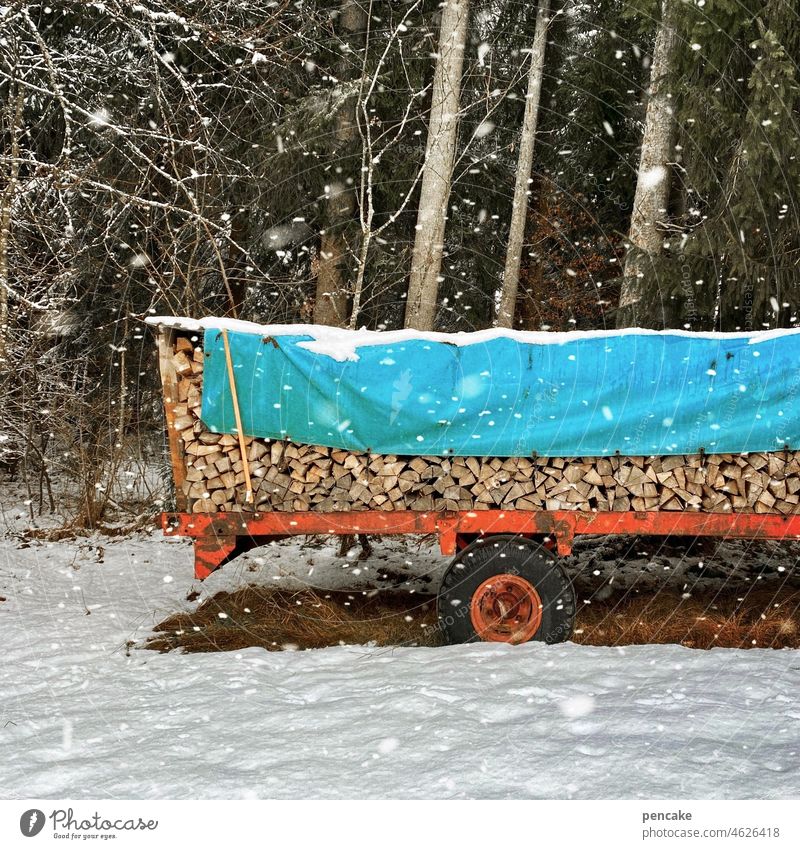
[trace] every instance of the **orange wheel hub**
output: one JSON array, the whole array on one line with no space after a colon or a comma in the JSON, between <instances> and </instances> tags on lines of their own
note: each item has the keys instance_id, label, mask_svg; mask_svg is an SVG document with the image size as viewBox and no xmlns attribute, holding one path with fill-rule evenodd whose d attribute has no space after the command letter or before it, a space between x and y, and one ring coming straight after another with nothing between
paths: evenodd
<instances>
[{"instance_id":1,"label":"orange wheel hub","mask_svg":"<svg viewBox=\"0 0 800 849\"><path fill-rule=\"evenodd\" d=\"M473 627L482 640L492 642L506 642L516 644L530 640L539 630L542 620L542 605L540 597L532 583L517 575L509 574L499 574L484 581L477 589L471 599L470 614Z\"/></svg>"}]
</instances>

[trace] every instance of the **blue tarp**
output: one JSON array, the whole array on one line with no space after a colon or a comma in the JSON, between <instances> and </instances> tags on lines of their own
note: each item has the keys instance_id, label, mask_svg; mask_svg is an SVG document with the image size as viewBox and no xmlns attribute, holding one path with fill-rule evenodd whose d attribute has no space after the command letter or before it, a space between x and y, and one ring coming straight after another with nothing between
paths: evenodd
<instances>
[{"instance_id":1,"label":"blue tarp","mask_svg":"<svg viewBox=\"0 0 800 849\"><path fill-rule=\"evenodd\" d=\"M461 334L456 345L442 335L384 334L370 334L366 345L364 332L353 333L349 358L341 358L348 331L339 331L331 352L315 329L281 326L252 332L228 331L244 431L248 435L354 450L410 455L554 456L645 455L771 451L800 445L800 338L797 332L762 334L696 334L638 332L558 334L552 342L543 334L475 334L472 344ZM205 325L205 364L202 419L213 432L236 432L221 330Z\"/></svg>"}]
</instances>

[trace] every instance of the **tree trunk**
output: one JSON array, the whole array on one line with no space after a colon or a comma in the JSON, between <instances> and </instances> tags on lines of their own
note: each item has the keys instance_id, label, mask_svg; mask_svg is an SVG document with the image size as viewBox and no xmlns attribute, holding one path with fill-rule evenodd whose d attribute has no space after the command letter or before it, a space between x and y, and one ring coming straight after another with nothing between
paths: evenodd
<instances>
[{"instance_id":1,"label":"tree trunk","mask_svg":"<svg viewBox=\"0 0 800 849\"><path fill-rule=\"evenodd\" d=\"M550 0L540 0L532 49L525 109L519 153L515 188L500 303L496 323L498 327L513 328L518 289L520 268L528 206L529 189L542 84L546 43L546 36L549 23Z\"/></svg>"},{"instance_id":2,"label":"tree trunk","mask_svg":"<svg viewBox=\"0 0 800 849\"><path fill-rule=\"evenodd\" d=\"M10 87L10 95L7 105L8 129L11 140L9 172L7 181L0 198L0 366L5 366L8 361L9 300L10 283L9 279L8 256L11 238L12 211L19 175L19 139L21 132L22 116L24 101L24 90L14 82Z\"/></svg>"},{"instance_id":3,"label":"tree trunk","mask_svg":"<svg viewBox=\"0 0 800 849\"><path fill-rule=\"evenodd\" d=\"M431 112L421 187L419 206L405 317L405 327L432 331L435 318L447 212L456 147L461 79L469 10L469 0L449 0L443 5L440 31L439 52L433 82Z\"/></svg>"},{"instance_id":4,"label":"tree trunk","mask_svg":"<svg viewBox=\"0 0 800 849\"><path fill-rule=\"evenodd\" d=\"M663 251L663 237L658 228L659 221L665 217L668 205L670 184L669 163L674 141L675 123L667 87L667 78L671 72L675 56L676 34L674 23L674 0L662 0L662 19L657 33L651 67L650 87L629 236L628 252L625 264L617 320L618 327L659 323L642 302L649 295L648 286L656 285L658 281L644 278L652 266L646 259L657 257Z\"/></svg>"},{"instance_id":5,"label":"tree trunk","mask_svg":"<svg viewBox=\"0 0 800 849\"><path fill-rule=\"evenodd\" d=\"M347 323L348 283L348 258L349 248L344 230L353 217L356 206L355 190L345 183L346 175L342 175L341 185L331 187L331 192L326 204L327 225L320 236L320 249L313 323L344 327ZM342 0L339 18L339 29L343 42L352 48L362 43L367 24L366 5L358 0ZM357 100L354 96L347 99L338 110L335 118L333 134L337 149L345 149L358 137L357 116ZM352 78L352 49L346 52L342 60L339 75L340 84Z\"/></svg>"}]
</instances>

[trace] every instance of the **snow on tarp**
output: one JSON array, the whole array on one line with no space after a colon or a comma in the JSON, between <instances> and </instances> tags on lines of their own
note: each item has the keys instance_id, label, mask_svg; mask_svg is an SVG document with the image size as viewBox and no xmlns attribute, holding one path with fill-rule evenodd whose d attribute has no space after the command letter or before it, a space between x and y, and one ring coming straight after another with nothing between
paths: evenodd
<instances>
[{"instance_id":1,"label":"snow on tarp","mask_svg":"<svg viewBox=\"0 0 800 849\"><path fill-rule=\"evenodd\" d=\"M760 333L695 333L639 330L556 333L532 333L498 330L459 334L353 331L306 325L264 326L211 318L198 321L155 318L150 321L204 333L205 364L202 419L213 432L236 432L221 328L228 330L243 425L246 435L379 453L444 455L547 456L652 455L773 451L800 444L800 333L791 330Z\"/></svg>"}]
</instances>

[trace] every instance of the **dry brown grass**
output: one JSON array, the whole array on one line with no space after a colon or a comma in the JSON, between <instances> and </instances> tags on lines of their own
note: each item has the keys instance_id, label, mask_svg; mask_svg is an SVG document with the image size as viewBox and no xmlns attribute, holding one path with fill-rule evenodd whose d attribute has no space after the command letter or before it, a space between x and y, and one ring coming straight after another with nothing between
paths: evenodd
<instances>
[{"instance_id":1,"label":"dry brown grass","mask_svg":"<svg viewBox=\"0 0 800 849\"><path fill-rule=\"evenodd\" d=\"M580 605L574 641L590 645L620 645L658 643L674 643L693 648L707 649L715 647L746 648L797 648L800 644L800 589L777 589L738 590L733 589L687 597L673 591L629 595L620 599Z\"/></svg>"},{"instance_id":2,"label":"dry brown grass","mask_svg":"<svg viewBox=\"0 0 800 849\"><path fill-rule=\"evenodd\" d=\"M236 650L257 645L269 650L317 648L339 644L416 645L435 645L435 599L414 594L383 591L361 592L284 591L271 588L248 587L232 592L220 592L204 602L192 613L176 614L156 627L157 635L146 646L164 652L178 647L194 652Z\"/></svg>"},{"instance_id":3,"label":"dry brown grass","mask_svg":"<svg viewBox=\"0 0 800 849\"><path fill-rule=\"evenodd\" d=\"M190 652L229 651L258 645L269 650L317 648L340 644L437 645L440 641L436 626L435 599L414 594L383 591L361 593L300 591L290 592L269 588L249 587L229 593L221 592L204 602L194 612L177 614L161 623L146 647L164 652L179 648ZM796 648L800 646L800 589L763 589L738 591L733 589L686 598L671 590L625 596L601 602L579 604L574 642L590 645L622 645L656 643L674 643L694 648L730 647L737 648Z\"/></svg>"}]
</instances>

